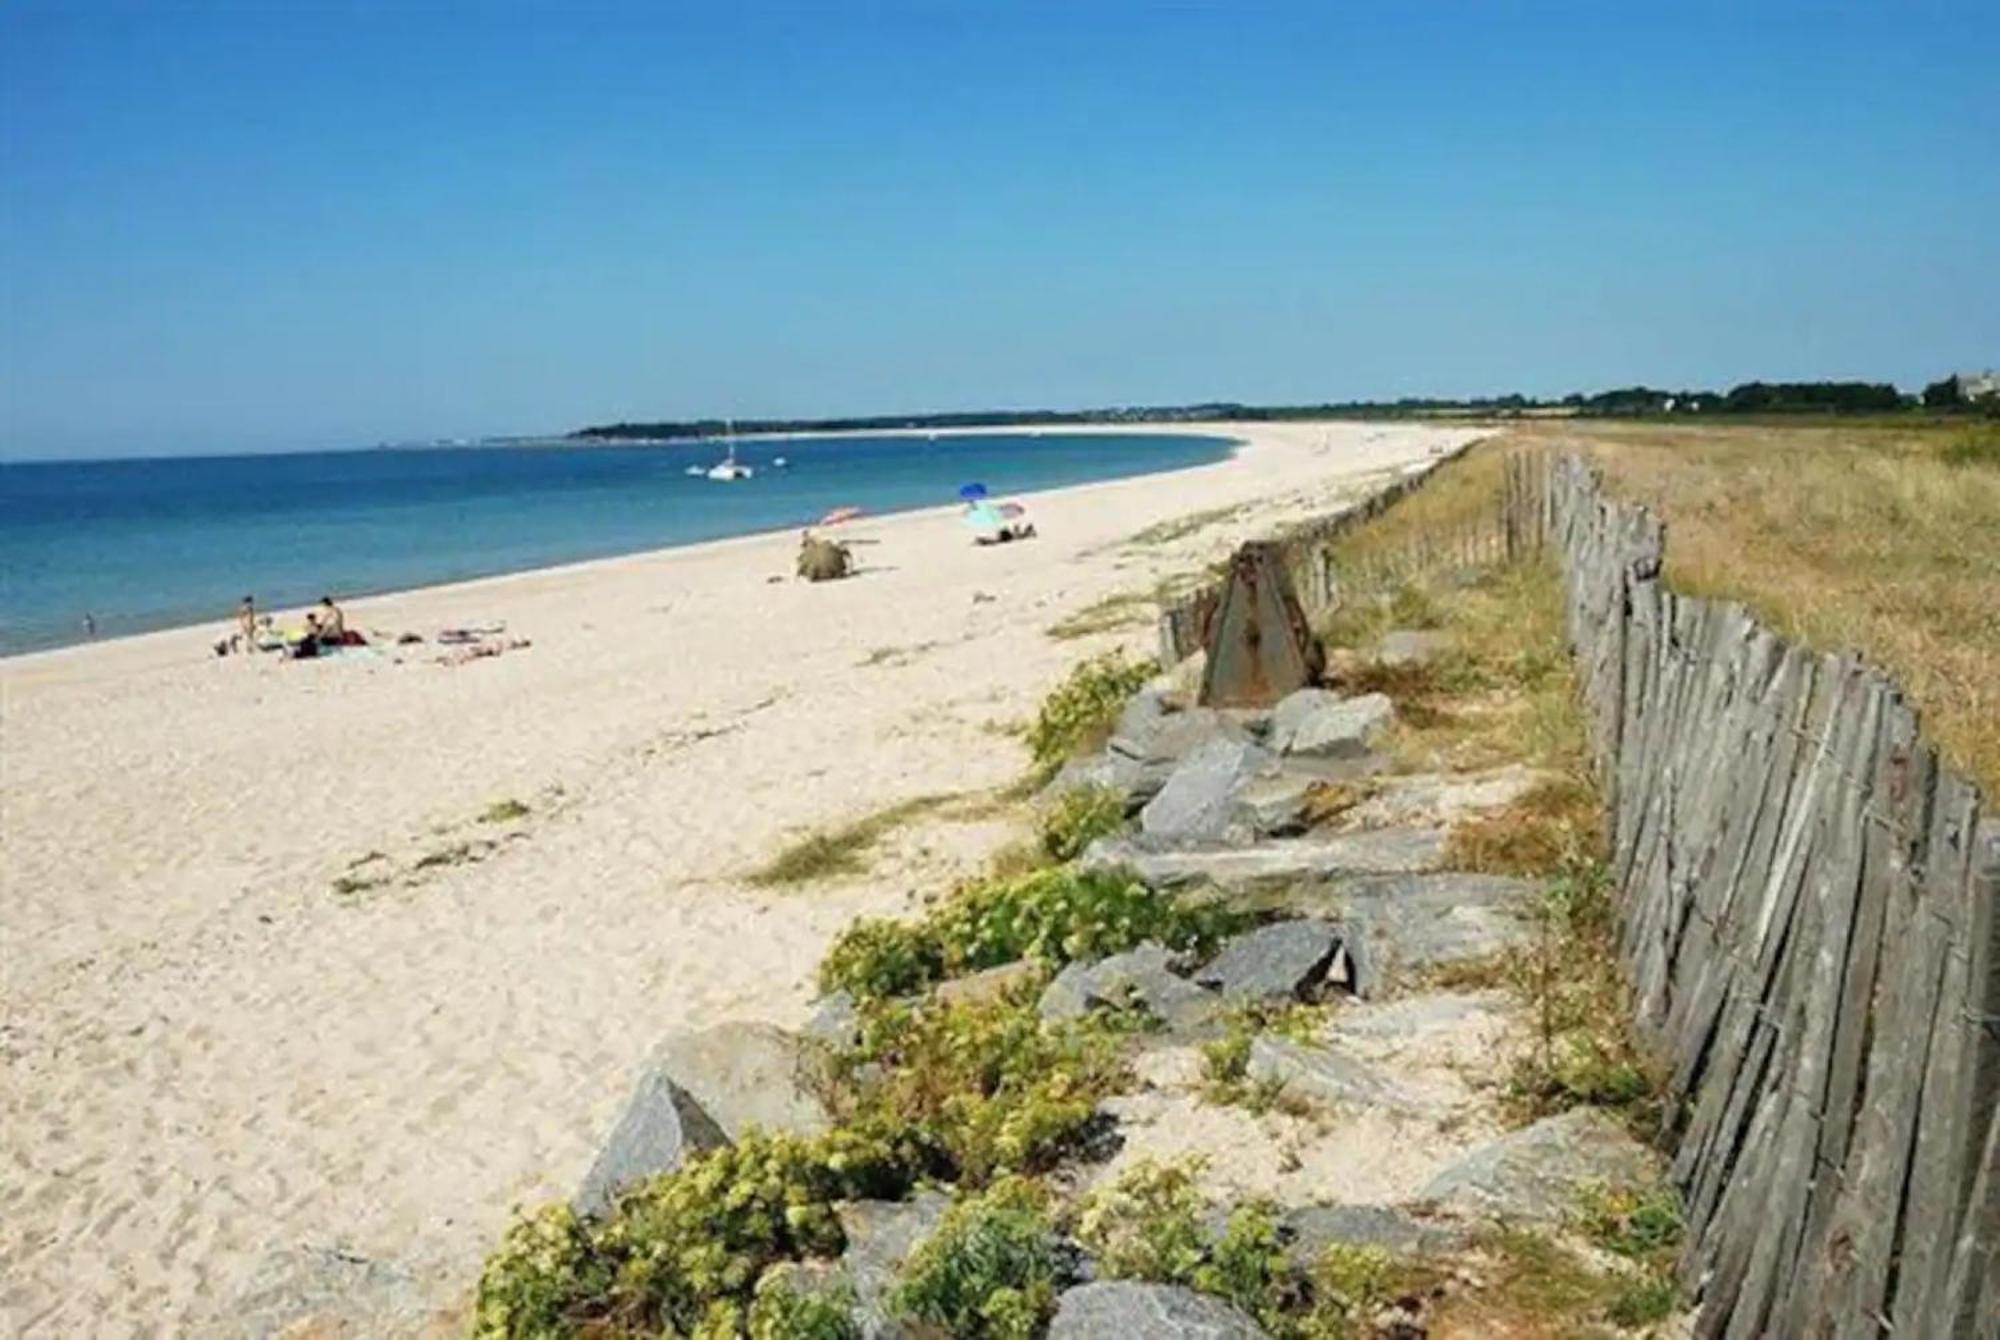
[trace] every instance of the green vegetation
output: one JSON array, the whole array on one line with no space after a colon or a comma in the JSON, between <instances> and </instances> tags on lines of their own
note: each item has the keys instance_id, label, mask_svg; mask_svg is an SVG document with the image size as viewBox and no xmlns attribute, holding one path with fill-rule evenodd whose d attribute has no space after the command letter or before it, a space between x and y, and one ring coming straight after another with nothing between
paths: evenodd
<instances>
[{"instance_id":1,"label":"green vegetation","mask_svg":"<svg viewBox=\"0 0 2000 1340\"><path fill-rule=\"evenodd\" d=\"M1073 1233L1095 1258L1103 1276L1181 1285L1219 1296L1252 1317L1278 1340L1342 1340L1369 1335L1372 1316L1395 1298L1428 1288L1437 1273L1423 1262L1397 1260L1379 1249L1334 1245L1304 1272L1295 1267L1285 1251L1274 1207L1259 1201L1235 1208L1219 1235L1206 1227L1206 1207L1197 1184L1199 1160L1164 1164L1142 1160L1082 1200L1074 1216Z\"/></svg>"},{"instance_id":2,"label":"green vegetation","mask_svg":"<svg viewBox=\"0 0 2000 1340\"><path fill-rule=\"evenodd\" d=\"M824 1294L799 1292L768 1273L757 1287L745 1325L751 1340L861 1340L863 1332L852 1316L855 1300L851 1287L841 1287ZM733 1326L723 1330L716 1340L732 1340L739 1333Z\"/></svg>"},{"instance_id":3,"label":"green vegetation","mask_svg":"<svg viewBox=\"0 0 2000 1340\"><path fill-rule=\"evenodd\" d=\"M719 1331L749 1303L761 1272L777 1261L837 1253L845 1243L832 1205L840 1199L901 1196L922 1164L922 1152L886 1133L842 1127L817 1138L747 1132L736 1144L697 1156L682 1168L639 1185L601 1225L581 1221L567 1205L556 1205L515 1222L485 1266L476 1303L473 1333L482 1337Z\"/></svg>"},{"instance_id":4,"label":"green vegetation","mask_svg":"<svg viewBox=\"0 0 2000 1340\"><path fill-rule=\"evenodd\" d=\"M1035 1184L1010 1178L953 1207L935 1235L913 1252L891 1301L894 1310L940 1329L946 1335L974 1340L1027 1340L1039 1334L1054 1308L1058 1271L1045 1191Z\"/></svg>"},{"instance_id":5,"label":"green vegetation","mask_svg":"<svg viewBox=\"0 0 2000 1340\"><path fill-rule=\"evenodd\" d=\"M1205 1094L1214 1102L1243 1107L1257 1113L1285 1106L1280 1084L1250 1082L1247 1074L1253 1040L1260 1035L1274 1035L1301 1042L1310 1042L1328 1021L1330 1007L1299 1004L1276 1005L1246 1004L1233 1009L1224 1020L1222 1033L1201 1046Z\"/></svg>"},{"instance_id":6,"label":"green vegetation","mask_svg":"<svg viewBox=\"0 0 2000 1340\"><path fill-rule=\"evenodd\" d=\"M820 968L820 985L828 991L847 990L862 1000L912 993L937 980L1028 958L1054 968L1077 958L1102 957L1153 939L1179 950L1210 952L1220 939L1251 922L1243 912L1150 890L1128 871L1059 867L1014 878L978 881L959 888L912 923L862 918L837 938Z\"/></svg>"},{"instance_id":7,"label":"green vegetation","mask_svg":"<svg viewBox=\"0 0 2000 1340\"><path fill-rule=\"evenodd\" d=\"M770 862L749 874L747 882L760 887L786 886L863 874L867 869L867 857L880 842L899 827L946 804L950 797L929 794L901 802L834 830L806 836L781 850Z\"/></svg>"},{"instance_id":8,"label":"green vegetation","mask_svg":"<svg viewBox=\"0 0 2000 1340\"><path fill-rule=\"evenodd\" d=\"M834 1106L845 1120L864 1129L894 1129L911 1150L920 1151L926 1172L976 1187L1003 1175L1044 1171L1085 1142L1100 1098L1116 1091L1128 1077L1121 1046L1124 1020L1102 1014L1065 1026L1042 1024L1034 1005L1040 982L993 1000L876 1002L863 1011L861 1045L836 1057Z\"/></svg>"},{"instance_id":9,"label":"green vegetation","mask_svg":"<svg viewBox=\"0 0 2000 1340\"><path fill-rule=\"evenodd\" d=\"M1531 1120L1587 1104L1618 1112L1642 1139L1658 1136L1661 1078L1631 1032L1629 992L1619 971L1610 881L1602 865L1590 864L1573 868L1550 882L1534 909L1538 930L1532 952L1513 961L1511 984L1528 1003L1535 1026L1535 1043L1516 1060L1506 1097L1520 1119Z\"/></svg>"},{"instance_id":10,"label":"green vegetation","mask_svg":"<svg viewBox=\"0 0 2000 1340\"><path fill-rule=\"evenodd\" d=\"M1107 738L1127 700L1150 679L1156 668L1149 662L1134 662L1115 652L1083 662L1043 701L1026 737L1037 775L1046 779L1071 758L1098 746Z\"/></svg>"},{"instance_id":11,"label":"green vegetation","mask_svg":"<svg viewBox=\"0 0 2000 1340\"><path fill-rule=\"evenodd\" d=\"M478 821L489 824L510 822L526 818L531 812L530 806L516 799L507 798L495 802L478 816Z\"/></svg>"},{"instance_id":12,"label":"green vegetation","mask_svg":"<svg viewBox=\"0 0 2000 1340\"><path fill-rule=\"evenodd\" d=\"M1954 467L2000 469L2000 424L1989 422L1965 427L1940 446L1937 457L1945 464Z\"/></svg>"},{"instance_id":13,"label":"green vegetation","mask_svg":"<svg viewBox=\"0 0 2000 1340\"><path fill-rule=\"evenodd\" d=\"M1093 841L1116 833L1125 826L1126 796L1116 789L1099 786L1086 786L1072 789L1062 794L1042 816L1038 830L1042 851L1057 861L1068 861L1080 857Z\"/></svg>"}]
</instances>

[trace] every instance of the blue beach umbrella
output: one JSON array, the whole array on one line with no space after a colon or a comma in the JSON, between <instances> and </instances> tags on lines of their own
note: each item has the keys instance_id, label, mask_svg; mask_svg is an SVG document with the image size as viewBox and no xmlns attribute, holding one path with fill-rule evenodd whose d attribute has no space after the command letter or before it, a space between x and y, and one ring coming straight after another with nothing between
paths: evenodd
<instances>
[{"instance_id":1,"label":"blue beach umbrella","mask_svg":"<svg viewBox=\"0 0 2000 1340\"><path fill-rule=\"evenodd\" d=\"M984 498L988 495L988 488L982 483L975 482L962 485L958 492L959 498L969 502Z\"/></svg>"}]
</instances>

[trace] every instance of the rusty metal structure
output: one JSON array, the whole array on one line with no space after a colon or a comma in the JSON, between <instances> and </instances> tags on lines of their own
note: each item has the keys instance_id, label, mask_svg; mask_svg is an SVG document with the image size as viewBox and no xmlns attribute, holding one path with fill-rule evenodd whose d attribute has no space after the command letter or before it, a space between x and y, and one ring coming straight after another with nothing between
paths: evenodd
<instances>
[{"instance_id":1,"label":"rusty metal structure","mask_svg":"<svg viewBox=\"0 0 2000 1340\"><path fill-rule=\"evenodd\" d=\"M1279 542L1245 543L1233 557L1227 577L1208 621L1206 641L1207 657L1200 697L1202 704L1221 707L1268 707L1287 694L1317 681L1324 664L1323 652L1308 623Z\"/></svg>"}]
</instances>

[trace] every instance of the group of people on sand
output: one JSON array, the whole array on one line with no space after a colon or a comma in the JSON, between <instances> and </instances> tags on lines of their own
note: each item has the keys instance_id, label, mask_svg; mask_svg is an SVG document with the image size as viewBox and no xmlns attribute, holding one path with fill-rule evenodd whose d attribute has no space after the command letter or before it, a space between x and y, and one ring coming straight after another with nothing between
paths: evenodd
<instances>
[{"instance_id":1,"label":"group of people on sand","mask_svg":"<svg viewBox=\"0 0 2000 1340\"><path fill-rule=\"evenodd\" d=\"M962 515L974 533L974 543L981 545L1003 544L1034 537L1037 532L1024 507L1016 502L994 503L982 495L967 499ZM826 538L807 528L801 532L801 543L795 566L798 578L814 582L839 579L852 574L854 570L853 554L847 545ZM843 508L829 514L823 524L835 524L862 515L859 508Z\"/></svg>"},{"instance_id":2,"label":"group of people on sand","mask_svg":"<svg viewBox=\"0 0 2000 1340\"><path fill-rule=\"evenodd\" d=\"M290 636L274 630L270 615L259 615L253 596L245 595L236 610L236 632L216 646L217 655L247 654L273 649L294 660L318 657L323 651L344 646L364 645L364 640L359 634L348 629L344 613L329 594L303 615L303 628Z\"/></svg>"}]
</instances>

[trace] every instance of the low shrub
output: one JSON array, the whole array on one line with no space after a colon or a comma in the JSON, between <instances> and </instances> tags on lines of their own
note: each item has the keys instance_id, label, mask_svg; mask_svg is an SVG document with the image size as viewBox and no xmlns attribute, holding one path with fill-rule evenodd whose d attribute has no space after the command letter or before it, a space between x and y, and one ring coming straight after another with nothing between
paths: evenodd
<instances>
[{"instance_id":1,"label":"low shrub","mask_svg":"<svg viewBox=\"0 0 2000 1340\"><path fill-rule=\"evenodd\" d=\"M976 1186L1001 1175L1042 1171L1083 1143L1094 1127L1097 1103L1127 1080L1117 1017L1101 1015L1070 1024L1043 1024L1029 990L992 999L874 1003L863 1010L861 1044L835 1058L836 1106L867 1126L905 1131L938 1175Z\"/></svg>"},{"instance_id":2,"label":"low shrub","mask_svg":"<svg viewBox=\"0 0 2000 1340\"><path fill-rule=\"evenodd\" d=\"M683 1167L634 1187L602 1223L585 1223L566 1206L554 1206L515 1222L485 1265L475 1307L474 1334L483 1337L564 1335L580 1331L714 1333L741 1316L763 1271L777 1261L838 1253L845 1244L832 1204L843 1199L900 1197L928 1159L923 1147L885 1128L855 1125L814 1137L748 1132L736 1144L697 1156Z\"/></svg>"},{"instance_id":3,"label":"low shrub","mask_svg":"<svg viewBox=\"0 0 2000 1340\"><path fill-rule=\"evenodd\" d=\"M1075 1234L1106 1277L1188 1285L1208 1259L1211 1243L1202 1222L1204 1203L1196 1182L1200 1160L1186 1160L1167 1165L1144 1159L1086 1197L1077 1210Z\"/></svg>"},{"instance_id":4,"label":"low shrub","mask_svg":"<svg viewBox=\"0 0 2000 1340\"><path fill-rule=\"evenodd\" d=\"M854 1318L855 1297L851 1286L843 1286L824 1294L798 1292L788 1284L767 1276L757 1288L744 1325L751 1340L862 1340L863 1331ZM722 1334L733 1340L738 1332L732 1329Z\"/></svg>"},{"instance_id":5,"label":"low shrub","mask_svg":"<svg viewBox=\"0 0 2000 1340\"><path fill-rule=\"evenodd\" d=\"M966 1340L1027 1340L1040 1334L1053 1311L1060 1274L1045 1192L1032 1183L1010 1178L953 1207L935 1234L910 1255L889 1303L894 1311Z\"/></svg>"},{"instance_id":6,"label":"low shrub","mask_svg":"<svg viewBox=\"0 0 2000 1340\"><path fill-rule=\"evenodd\" d=\"M1060 862L1076 859L1097 839L1114 834L1124 827L1126 812L1126 796L1116 789L1102 786L1085 786L1066 791L1043 815L1040 825L1041 847L1049 856Z\"/></svg>"},{"instance_id":7,"label":"low shrub","mask_svg":"<svg viewBox=\"0 0 2000 1340\"><path fill-rule=\"evenodd\" d=\"M862 1000L911 993L937 980L1028 958L1056 968L1070 961L1105 956L1153 939L1177 950L1208 952L1224 937L1250 924L1248 915L1217 905L1152 891L1127 870L1059 867L1011 878L981 881L964 886L936 904L916 923L861 919L838 937L819 970L824 990L847 990Z\"/></svg>"},{"instance_id":8,"label":"low shrub","mask_svg":"<svg viewBox=\"0 0 2000 1340\"><path fill-rule=\"evenodd\" d=\"M1104 741L1128 699L1156 672L1152 663L1128 661L1122 653L1112 653L1083 662L1043 701L1028 732L1027 741L1037 774L1049 777L1068 759Z\"/></svg>"}]
</instances>

